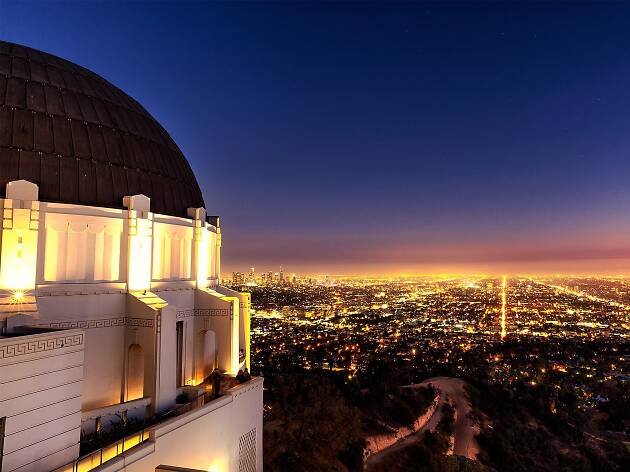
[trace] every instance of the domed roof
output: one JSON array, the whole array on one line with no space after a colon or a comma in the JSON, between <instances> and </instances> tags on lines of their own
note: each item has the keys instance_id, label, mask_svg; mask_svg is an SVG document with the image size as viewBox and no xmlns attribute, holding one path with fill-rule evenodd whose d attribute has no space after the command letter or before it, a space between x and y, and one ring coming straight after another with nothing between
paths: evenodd
<instances>
[{"instance_id":1,"label":"domed roof","mask_svg":"<svg viewBox=\"0 0 630 472\"><path fill-rule=\"evenodd\" d=\"M22 46L0 41L0 197L4 196L7 182L24 178L39 185L39 200L46 201L121 208L124 195L143 194L151 198L151 210L157 213L187 217L187 207L204 207L202 194L189 164L177 145L160 124L135 100L93 72L56 56Z\"/></svg>"}]
</instances>

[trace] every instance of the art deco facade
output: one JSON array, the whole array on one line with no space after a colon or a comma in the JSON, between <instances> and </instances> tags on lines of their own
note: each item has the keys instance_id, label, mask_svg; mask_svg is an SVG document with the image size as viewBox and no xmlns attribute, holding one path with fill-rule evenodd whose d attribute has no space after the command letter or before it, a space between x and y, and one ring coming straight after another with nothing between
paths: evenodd
<instances>
[{"instance_id":1,"label":"art deco facade","mask_svg":"<svg viewBox=\"0 0 630 472\"><path fill-rule=\"evenodd\" d=\"M0 321L0 471L152 471L161 465L218 471L262 471L262 380L233 379L240 369L249 368L249 296L219 286L221 235L218 218L207 216L201 192L186 159L165 130L137 102L94 73L62 59L26 47L0 42ZM220 387L216 368L224 373Z\"/></svg>"}]
</instances>

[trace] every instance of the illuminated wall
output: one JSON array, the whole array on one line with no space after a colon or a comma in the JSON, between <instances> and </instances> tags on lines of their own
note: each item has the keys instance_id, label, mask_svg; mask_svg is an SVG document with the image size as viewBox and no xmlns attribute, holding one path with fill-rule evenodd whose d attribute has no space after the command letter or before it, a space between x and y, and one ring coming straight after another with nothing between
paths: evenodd
<instances>
[{"instance_id":1,"label":"illuminated wall","mask_svg":"<svg viewBox=\"0 0 630 472\"><path fill-rule=\"evenodd\" d=\"M0 289L10 290L21 293L35 288L37 263L39 222L39 203L37 199L37 187L27 181L17 181L7 185L7 198L3 202L1 250L0 257Z\"/></svg>"},{"instance_id":2,"label":"illuminated wall","mask_svg":"<svg viewBox=\"0 0 630 472\"><path fill-rule=\"evenodd\" d=\"M208 268L208 277L218 277L217 270L216 262L217 258L217 234L213 232L210 232L209 237L207 258L208 258L207 266Z\"/></svg>"},{"instance_id":3,"label":"illuminated wall","mask_svg":"<svg viewBox=\"0 0 630 472\"><path fill-rule=\"evenodd\" d=\"M150 214L144 217L139 217L137 210L129 210L128 229L128 277L127 282L130 291L150 290L151 286L151 263L153 227Z\"/></svg>"},{"instance_id":4,"label":"illuminated wall","mask_svg":"<svg viewBox=\"0 0 630 472\"><path fill-rule=\"evenodd\" d=\"M235 375L244 363L240 350L249 348L248 298L219 286L221 237L219 228L207 222L205 208L190 208L187 218L151 213L150 198L140 195L125 197L121 209L38 201L37 186L23 180L7 185L7 198L0 200L2 214L0 258L0 297L23 298L29 290L28 301L11 304L28 306L29 312L17 310L13 326L27 325L58 330L76 329L82 336L81 364L71 367L83 373L80 381L72 378L76 401L67 427L74 434L89 424L94 429L96 418L114 417L131 408L140 408L140 414L167 411L174 407L177 394L177 328L183 326L182 372L186 384L199 385L216 367ZM221 470L234 470L238 461L233 455L242 437L261 430L260 390L249 395L244 388L232 398L244 404L233 408L226 405L213 422L191 418L190 431L204 431L208 439L223 438L212 449L188 458L205 467L217 467ZM47 377L62 382L64 377L56 372L52 360ZM42 457L56 453L52 445L41 450ZM11 375L24 367L17 364L9 368ZM253 413L243 413L254 404ZM176 447L174 457L183 457ZM15 447L26 446L16 439ZM173 444L183 447L179 438ZM236 428L240 420L246 421Z\"/></svg>"},{"instance_id":5,"label":"illuminated wall","mask_svg":"<svg viewBox=\"0 0 630 472\"><path fill-rule=\"evenodd\" d=\"M124 463L124 471L129 472L152 472L161 464L215 472L263 471L263 456L262 443L263 426L262 379L258 378L232 389L229 393L200 409L192 411L155 428L155 442L146 444L136 455L129 454ZM106 470L122 470L121 467Z\"/></svg>"},{"instance_id":6,"label":"illuminated wall","mask_svg":"<svg viewBox=\"0 0 630 472\"><path fill-rule=\"evenodd\" d=\"M45 471L54 470L77 457L79 452L83 366L84 333L76 329L13 337L0 337L0 353L8 353L0 356L0 413L6 420L3 436L4 447L0 459L2 472Z\"/></svg>"},{"instance_id":7,"label":"illuminated wall","mask_svg":"<svg viewBox=\"0 0 630 472\"><path fill-rule=\"evenodd\" d=\"M46 218L45 229L45 258L44 277L46 282L58 282L115 281L121 278L120 270L121 258L121 243L123 232L123 219L94 217L78 215L48 214Z\"/></svg>"},{"instance_id":8,"label":"illuminated wall","mask_svg":"<svg viewBox=\"0 0 630 472\"><path fill-rule=\"evenodd\" d=\"M126 390L125 401L131 401L144 397L144 379L145 375L144 366L144 352L142 348L139 344L133 344L128 348L127 363L127 369Z\"/></svg>"},{"instance_id":9,"label":"illuminated wall","mask_svg":"<svg viewBox=\"0 0 630 472\"><path fill-rule=\"evenodd\" d=\"M154 223L153 269L152 280L187 279L191 279L191 266L193 243L193 228L189 226L182 226L173 224L159 223Z\"/></svg>"},{"instance_id":10,"label":"illuminated wall","mask_svg":"<svg viewBox=\"0 0 630 472\"><path fill-rule=\"evenodd\" d=\"M194 221L194 239L195 275L198 288L204 288L208 286L208 281L210 265L209 263L210 243L209 231L207 230L206 215L205 210L201 208L191 211Z\"/></svg>"}]
</instances>

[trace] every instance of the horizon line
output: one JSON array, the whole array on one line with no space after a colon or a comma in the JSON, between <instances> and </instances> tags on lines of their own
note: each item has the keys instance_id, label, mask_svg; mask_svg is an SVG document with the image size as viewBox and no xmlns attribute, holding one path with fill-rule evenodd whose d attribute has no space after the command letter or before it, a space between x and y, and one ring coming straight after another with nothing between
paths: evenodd
<instances>
[{"instance_id":1,"label":"horizon line","mask_svg":"<svg viewBox=\"0 0 630 472\"><path fill-rule=\"evenodd\" d=\"M518 277L522 278L539 277L564 277L587 278L591 277L606 278L630 278L630 273L600 273L578 272L529 273L487 272L438 272L400 273L367 273L363 274L357 273L338 274L332 273L305 273L291 272L291 274L301 278L307 277L324 278L406 278L432 277L436 278L453 277ZM262 271L258 274L270 272L279 273L275 271ZM230 271L235 272L246 273L248 272Z\"/></svg>"}]
</instances>

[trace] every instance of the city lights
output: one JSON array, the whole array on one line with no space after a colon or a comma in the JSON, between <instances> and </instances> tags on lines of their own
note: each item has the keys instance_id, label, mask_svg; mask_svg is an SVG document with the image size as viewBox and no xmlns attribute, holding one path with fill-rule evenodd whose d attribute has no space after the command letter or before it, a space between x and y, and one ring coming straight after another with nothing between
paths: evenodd
<instances>
[{"instance_id":1,"label":"city lights","mask_svg":"<svg viewBox=\"0 0 630 472\"><path fill-rule=\"evenodd\" d=\"M374 359L397 359L408 362L420 359L422 366L437 366L468 374L487 365L493 379L499 382L525 382L532 387L548 381L576 377L603 380L624 374L629 357L611 357L609 362L578 355L576 347L596 343L602 359L630 337L628 326L630 315L625 307L630 301L630 279L583 277L502 277L479 276L474 278L425 276L416 278L354 278L298 277L296 284L271 280L252 288L252 344L254 364L268 363L272 359L291 359L291 364L310 370L322 369L343 373L347 382L366 371ZM593 401L589 389L584 386L584 402L589 405ZM514 345L530 346L521 355L514 352Z\"/></svg>"},{"instance_id":2,"label":"city lights","mask_svg":"<svg viewBox=\"0 0 630 472\"><path fill-rule=\"evenodd\" d=\"M501 297L502 301L501 312L501 338L503 339L507 336L506 323L506 306L507 278L503 275L502 286Z\"/></svg>"}]
</instances>

